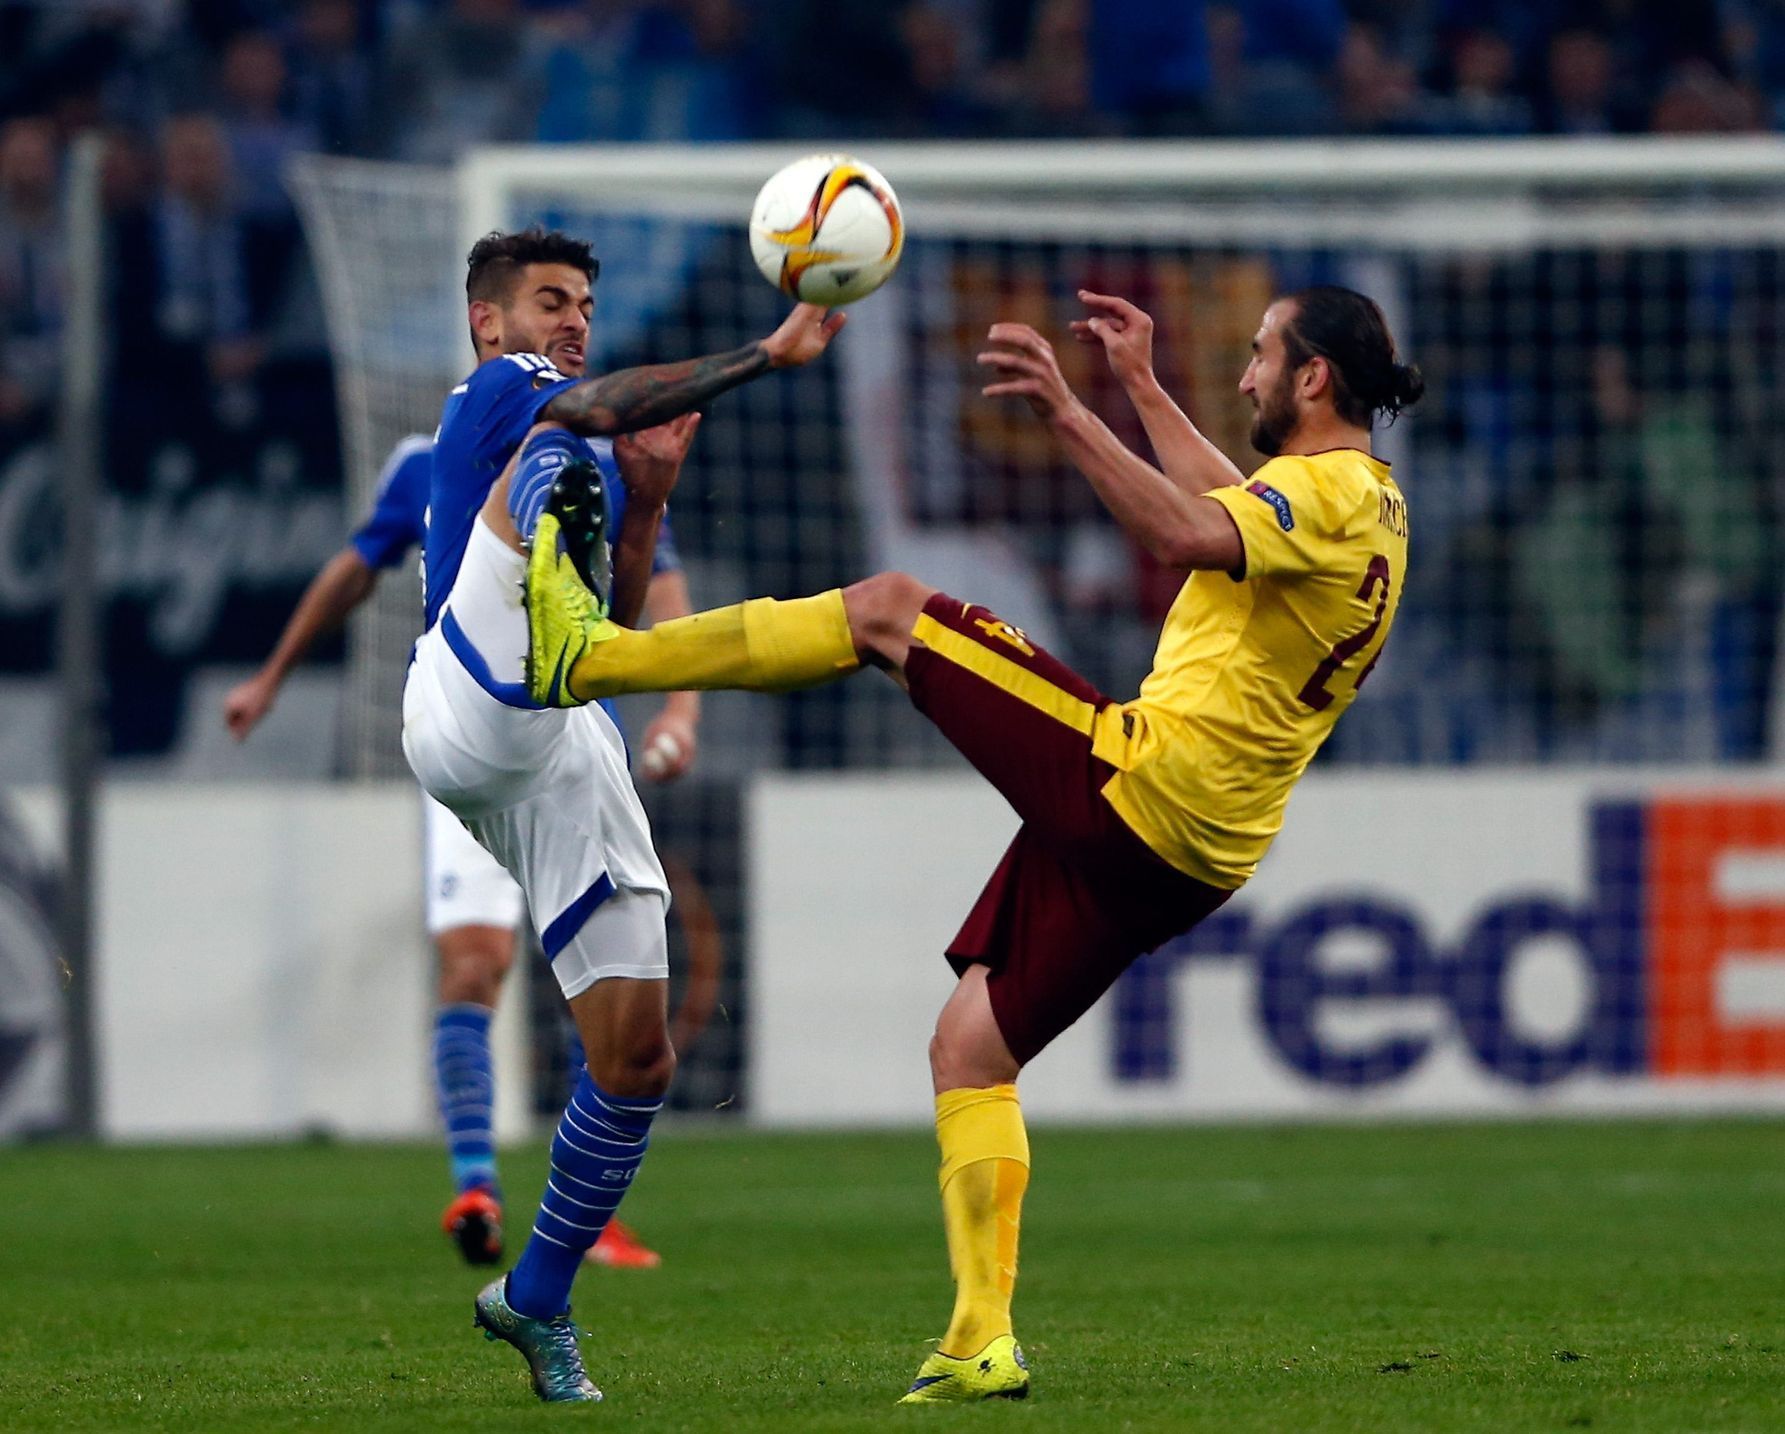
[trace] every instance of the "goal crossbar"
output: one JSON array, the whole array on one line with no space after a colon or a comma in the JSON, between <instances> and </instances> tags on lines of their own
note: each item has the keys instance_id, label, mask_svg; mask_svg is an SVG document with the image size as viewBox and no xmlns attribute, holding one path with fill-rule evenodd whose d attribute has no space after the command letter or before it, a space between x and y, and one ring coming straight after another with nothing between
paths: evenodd
<instances>
[{"instance_id":1,"label":"goal crossbar","mask_svg":"<svg viewBox=\"0 0 1785 1434\"><path fill-rule=\"evenodd\" d=\"M832 147L858 149L903 186L941 194L974 194L990 186L1003 189L1151 192L1230 190L1270 193L1370 189L1405 191L1559 185L1593 189L1658 185L1785 181L1785 141L1770 136L1699 138L1652 136L1611 139L1270 141L1213 141L854 143ZM754 189L788 159L788 144L489 146L471 150L461 165L465 184L576 186L580 175L598 172L606 183L643 187L664 182Z\"/></svg>"}]
</instances>

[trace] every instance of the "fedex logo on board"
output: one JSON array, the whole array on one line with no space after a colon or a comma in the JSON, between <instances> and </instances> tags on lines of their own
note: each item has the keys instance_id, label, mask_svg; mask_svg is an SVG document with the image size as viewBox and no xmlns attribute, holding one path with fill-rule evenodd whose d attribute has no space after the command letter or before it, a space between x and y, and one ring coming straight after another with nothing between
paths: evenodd
<instances>
[{"instance_id":1,"label":"fedex logo on board","mask_svg":"<svg viewBox=\"0 0 1785 1434\"><path fill-rule=\"evenodd\" d=\"M1704 798L1599 802L1587 808L1588 890L1581 899L1542 889L1507 889L1481 902L1456 940L1441 942L1412 904L1374 890L1345 890L1265 915L1248 908L1244 892L1199 927L1134 965L1114 989L1112 1072L1122 1081L1170 1080L1178 1064L1174 973L1183 963L1245 956L1257 964L1257 1023L1278 1058L1306 1077L1331 1085L1363 1089L1391 1083L1417 1068L1437 1045L1460 1038L1482 1068L1507 1082L1540 1088L1577 1072L1668 1079L1785 1078L1785 799ZM1579 964L1584 996L1571 1030L1533 1033L1515 1019L1510 986L1515 964L1536 943L1566 949ZM1323 1012L1357 1001L1391 1012L1396 1001L1446 1006L1456 1031L1405 1032L1339 1044L1326 1033ZM1335 957L1362 948L1371 953L1365 961Z\"/></svg>"}]
</instances>

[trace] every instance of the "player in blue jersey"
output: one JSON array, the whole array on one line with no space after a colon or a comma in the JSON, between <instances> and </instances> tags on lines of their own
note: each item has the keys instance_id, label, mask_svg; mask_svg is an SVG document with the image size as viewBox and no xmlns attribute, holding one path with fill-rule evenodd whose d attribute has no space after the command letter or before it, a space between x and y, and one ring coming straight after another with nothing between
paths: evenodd
<instances>
[{"instance_id":1,"label":"player in blue jersey","mask_svg":"<svg viewBox=\"0 0 1785 1434\"><path fill-rule=\"evenodd\" d=\"M502 1257L502 1208L493 1132L493 1068L488 1034L494 1006L512 962L524 906L520 888L450 812L424 793L424 908L426 929L438 956L438 1002L432 1046L436 1090L455 1189L440 1223L470 1264L496 1264ZM396 567L423 543L432 470L433 439L413 434L395 445L380 474L372 513L309 584L261 669L231 690L224 701L225 724L238 741L244 740L274 706L285 679L318 637L339 627L373 592L382 573ZM697 748L699 694L673 693L648 726L639 750L656 754L645 770L656 781L673 781L689 769ZM692 605L666 517L654 557L644 610L653 622L688 614ZM617 1219L607 1226L585 1257L592 1263L625 1268L654 1268L661 1259ZM624 492L609 440L591 439L589 445L609 489Z\"/></svg>"},{"instance_id":2,"label":"player in blue jersey","mask_svg":"<svg viewBox=\"0 0 1785 1434\"><path fill-rule=\"evenodd\" d=\"M769 337L725 354L583 378L597 264L585 243L537 229L481 239L468 256L468 315L480 365L448 397L436 441L425 558L426 622L404 690L404 747L416 776L517 879L582 1039L588 1065L556 1131L546 1189L527 1246L511 1272L479 1293L476 1323L523 1354L542 1400L587 1402L602 1397L585 1372L569 1310L569 1292L584 1251L596 1240L638 1170L675 1064L667 1023L667 886L613 721L596 706L560 709L533 702L526 692L527 619L521 604L526 545L548 503L593 512L606 507L584 437L614 434L628 503L591 524L583 562L617 621L640 610L665 502L698 423L699 405L773 368L803 365L822 353L844 320L813 305L799 305Z\"/></svg>"}]
</instances>

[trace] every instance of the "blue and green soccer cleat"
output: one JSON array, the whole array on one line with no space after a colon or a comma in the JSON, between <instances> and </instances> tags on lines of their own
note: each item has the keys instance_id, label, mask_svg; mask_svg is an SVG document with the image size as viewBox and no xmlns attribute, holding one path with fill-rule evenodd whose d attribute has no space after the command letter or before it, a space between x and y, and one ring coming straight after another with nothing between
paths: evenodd
<instances>
[{"instance_id":1,"label":"blue and green soccer cleat","mask_svg":"<svg viewBox=\"0 0 1785 1434\"><path fill-rule=\"evenodd\" d=\"M604 1396L588 1377L568 1310L552 1319L530 1318L511 1308L505 1296L505 1278L494 1281L480 1292L474 1303L474 1323L485 1332L486 1339L508 1342L522 1354L530 1367L534 1391L545 1402L599 1402Z\"/></svg>"},{"instance_id":2,"label":"blue and green soccer cleat","mask_svg":"<svg viewBox=\"0 0 1785 1434\"><path fill-rule=\"evenodd\" d=\"M908 1404L931 1403L965 1403L997 1398L1020 1399L1028 1397L1030 1380L1024 1356L1013 1335L997 1337L977 1354L961 1359L935 1352L924 1361L909 1391L898 1402Z\"/></svg>"}]
</instances>

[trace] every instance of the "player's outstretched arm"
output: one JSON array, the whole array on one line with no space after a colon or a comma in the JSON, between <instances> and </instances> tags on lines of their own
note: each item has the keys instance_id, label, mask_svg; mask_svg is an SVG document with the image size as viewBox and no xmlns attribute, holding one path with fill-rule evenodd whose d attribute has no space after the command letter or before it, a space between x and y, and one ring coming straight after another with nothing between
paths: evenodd
<instances>
[{"instance_id":1,"label":"player's outstretched arm","mask_svg":"<svg viewBox=\"0 0 1785 1434\"><path fill-rule=\"evenodd\" d=\"M294 609L273 650L256 674L232 689L225 697L223 714L227 728L238 741L244 740L271 709L288 672L301 661L317 637L336 628L374 591L378 576L355 547L347 546L331 558L315 575Z\"/></svg>"},{"instance_id":2,"label":"player's outstretched arm","mask_svg":"<svg viewBox=\"0 0 1785 1434\"><path fill-rule=\"evenodd\" d=\"M845 321L845 316L811 304L799 304L769 337L727 353L674 363L630 368L584 381L557 395L538 416L587 436L621 434L659 425L704 405L709 399L773 369L802 366L822 354Z\"/></svg>"},{"instance_id":3,"label":"player's outstretched arm","mask_svg":"<svg viewBox=\"0 0 1785 1434\"><path fill-rule=\"evenodd\" d=\"M1079 342L1101 345L1110 367L1136 409L1166 476L1193 495L1242 481L1243 475L1236 465L1199 430L1159 383L1152 363L1153 322L1149 314L1125 299L1081 289L1077 293L1090 315L1070 325Z\"/></svg>"},{"instance_id":4,"label":"player's outstretched arm","mask_svg":"<svg viewBox=\"0 0 1785 1434\"><path fill-rule=\"evenodd\" d=\"M1221 505L1187 491L1129 449L1070 391L1051 346L1028 324L1002 323L993 325L987 336L994 347L979 354L977 361L998 376L981 391L990 397L1019 396L1027 400L1118 522L1163 564L1176 569L1238 570L1244 563L1244 547L1232 519Z\"/></svg>"}]
</instances>

